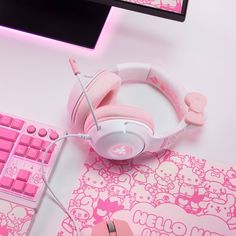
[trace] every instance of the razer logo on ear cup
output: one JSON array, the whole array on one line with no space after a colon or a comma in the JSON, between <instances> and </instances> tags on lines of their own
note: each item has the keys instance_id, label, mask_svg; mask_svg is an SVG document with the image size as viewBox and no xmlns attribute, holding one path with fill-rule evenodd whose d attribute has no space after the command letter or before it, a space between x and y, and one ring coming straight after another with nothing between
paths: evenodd
<instances>
[{"instance_id":1,"label":"razer logo on ear cup","mask_svg":"<svg viewBox=\"0 0 236 236\"><path fill-rule=\"evenodd\" d=\"M109 153L113 156L126 156L132 154L133 150L132 147L126 144L117 144L113 146L109 149Z\"/></svg>"},{"instance_id":2,"label":"razer logo on ear cup","mask_svg":"<svg viewBox=\"0 0 236 236\"><path fill-rule=\"evenodd\" d=\"M203 125L205 120L204 119L204 109L207 103L207 101L206 97L199 93L193 92L192 93L188 93L185 98L185 102L189 109L185 117L185 122L189 124L198 125Z\"/></svg>"}]
</instances>

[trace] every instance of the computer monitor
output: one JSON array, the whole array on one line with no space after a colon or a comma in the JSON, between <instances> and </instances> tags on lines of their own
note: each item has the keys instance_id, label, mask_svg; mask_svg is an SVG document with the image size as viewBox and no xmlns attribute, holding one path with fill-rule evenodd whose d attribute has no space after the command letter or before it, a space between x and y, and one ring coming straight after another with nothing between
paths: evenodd
<instances>
[{"instance_id":1,"label":"computer monitor","mask_svg":"<svg viewBox=\"0 0 236 236\"><path fill-rule=\"evenodd\" d=\"M121 7L127 9L166 18L180 21L184 21L187 7L187 0L153 0L145 1L152 4L142 4L143 0L0 0L0 26L8 27L30 33L78 45L89 48L95 48L98 39L110 10L111 6ZM162 4L157 3L162 1Z\"/></svg>"}]
</instances>

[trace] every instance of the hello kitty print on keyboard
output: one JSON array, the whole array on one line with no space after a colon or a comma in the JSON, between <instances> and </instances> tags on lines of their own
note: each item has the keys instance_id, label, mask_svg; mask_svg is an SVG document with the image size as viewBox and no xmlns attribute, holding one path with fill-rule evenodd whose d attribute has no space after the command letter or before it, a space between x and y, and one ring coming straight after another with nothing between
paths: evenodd
<instances>
[{"instance_id":1,"label":"hello kitty print on keyboard","mask_svg":"<svg viewBox=\"0 0 236 236\"><path fill-rule=\"evenodd\" d=\"M0 236L28 236L30 229L41 202L45 192L45 184L43 183L41 166L42 158L49 144L59 137L65 134L65 131L52 126L23 118L13 115L6 114L1 112L0 115ZM45 173L47 179L52 174L55 167L62 144L52 145L44 161Z\"/></svg>"},{"instance_id":2,"label":"hello kitty print on keyboard","mask_svg":"<svg viewBox=\"0 0 236 236\"><path fill-rule=\"evenodd\" d=\"M78 181L78 186L74 191L69 203L69 210L74 216L81 228L81 236L90 236L93 225L103 220L118 219L126 220L130 224L135 236L184 236L199 236L197 235L209 236L236 235L236 169L233 167L227 167L210 163L203 159L199 159L193 156L178 153L170 150L166 150L160 153L147 153L135 159L117 162L104 159L91 150L81 177ZM75 229L70 219L65 217L61 224L61 229L58 233L58 236L63 236L76 235Z\"/></svg>"},{"instance_id":3,"label":"hello kitty print on keyboard","mask_svg":"<svg viewBox=\"0 0 236 236\"><path fill-rule=\"evenodd\" d=\"M147 6L164 10L173 12L180 13L182 12L182 7L183 1L181 0L123 0L121 1L131 2L136 4L143 5Z\"/></svg>"}]
</instances>

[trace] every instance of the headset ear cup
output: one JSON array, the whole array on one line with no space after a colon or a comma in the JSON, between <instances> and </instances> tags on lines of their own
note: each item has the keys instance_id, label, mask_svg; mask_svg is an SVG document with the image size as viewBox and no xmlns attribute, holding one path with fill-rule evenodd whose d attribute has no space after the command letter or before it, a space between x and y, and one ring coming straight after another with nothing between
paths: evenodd
<instances>
[{"instance_id":1,"label":"headset ear cup","mask_svg":"<svg viewBox=\"0 0 236 236\"><path fill-rule=\"evenodd\" d=\"M105 105L110 104L112 100L114 100L119 89L121 84L121 80L119 76L114 73L107 71L103 71L94 76L92 79L88 79L87 81L83 81L87 92L92 104L95 109L101 106ZM73 88L69 97L68 104L68 109L69 113L72 123L72 127L74 131L79 132L83 132L83 129L85 121L90 112L90 110L85 96L81 87L80 86L79 81Z\"/></svg>"},{"instance_id":2,"label":"headset ear cup","mask_svg":"<svg viewBox=\"0 0 236 236\"><path fill-rule=\"evenodd\" d=\"M153 134L155 129L154 124L154 122L150 114L143 110L143 109L135 107L123 105L115 105L111 104L113 105L108 105L100 107L95 110L95 114L99 122L101 122L109 120L120 119L137 121L142 123L149 127L153 132ZM84 130L86 134L95 124L91 113L85 121Z\"/></svg>"}]
</instances>

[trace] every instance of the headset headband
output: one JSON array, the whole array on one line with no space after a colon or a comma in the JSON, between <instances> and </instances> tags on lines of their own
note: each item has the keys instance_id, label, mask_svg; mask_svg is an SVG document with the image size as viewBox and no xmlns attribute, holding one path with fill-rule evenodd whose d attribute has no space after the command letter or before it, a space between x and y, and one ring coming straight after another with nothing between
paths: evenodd
<instances>
[{"instance_id":1,"label":"headset headband","mask_svg":"<svg viewBox=\"0 0 236 236\"><path fill-rule=\"evenodd\" d=\"M185 128L188 125L184 121L185 116L188 111L187 106L185 103L185 98L188 92L182 87L173 81L171 81L158 67L158 69L149 64L141 63L126 63L122 64L118 64L113 72L117 74L121 79L123 83L145 83L151 86L160 91L166 96L173 106L175 110L180 121L177 127L169 133L169 132L164 135L169 137L170 133L176 133Z\"/></svg>"}]
</instances>

